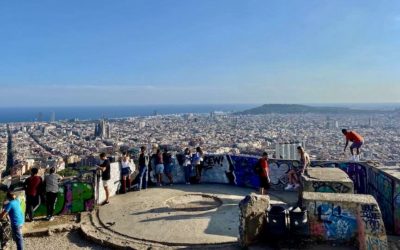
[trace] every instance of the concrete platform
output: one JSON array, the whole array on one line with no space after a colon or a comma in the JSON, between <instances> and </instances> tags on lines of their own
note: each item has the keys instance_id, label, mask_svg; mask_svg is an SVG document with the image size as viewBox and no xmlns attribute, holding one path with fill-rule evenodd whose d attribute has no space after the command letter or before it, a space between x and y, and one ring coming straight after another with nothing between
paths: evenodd
<instances>
[{"instance_id":1,"label":"concrete platform","mask_svg":"<svg viewBox=\"0 0 400 250\"><path fill-rule=\"evenodd\" d=\"M98 219L103 226L114 233L128 239L139 240L144 242L175 246L208 245L237 243L239 219L239 202L248 194L256 190L226 185L200 184L202 185L180 185L157 188L152 188L138 192L133 192L113 197L110 204L100 207L98 214ZM278 193L279 198L271 194L271 203L285 205L289 203L296 203L297 193L290 192L284 193Z\"/></svg>"},{"instance_id":2,"label":"concrete platform","mask_svg":"<svg viewBox=\"0 0 400 250\"><path fill-rule=\"evenodd\" d=\"M348 176L345 172L337 168L321 168L315 167L317 168L309 168L306 175L302 175L303 191L308 192L347 193L352 194L354 193L354 185L352 180Z\"/></svg>"}]
</instances>

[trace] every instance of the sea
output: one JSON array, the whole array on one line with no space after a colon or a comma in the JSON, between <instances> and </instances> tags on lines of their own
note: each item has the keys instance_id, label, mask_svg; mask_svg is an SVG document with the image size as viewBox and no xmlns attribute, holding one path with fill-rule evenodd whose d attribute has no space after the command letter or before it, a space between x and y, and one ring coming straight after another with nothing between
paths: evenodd
<instances>
[{"instance_id":1,"label":"sea","mask_svg":"<svg viewBox=\"0 0 400 250\"><path fill-rule=\"evenodd\" d=\"M183 114L192 113L194 114L216 112L232 112L241 111L258 106L257 104L209 104L207 105L158 105L136 106L113 106L79 107L0 107L0 123L24 122L45 121L50 121L50 120L54 112L55 120L93 120L103 118L119 118L143 116L148 116L156 114L162 115L173 114Z\"/></svg>"}]
</instances>

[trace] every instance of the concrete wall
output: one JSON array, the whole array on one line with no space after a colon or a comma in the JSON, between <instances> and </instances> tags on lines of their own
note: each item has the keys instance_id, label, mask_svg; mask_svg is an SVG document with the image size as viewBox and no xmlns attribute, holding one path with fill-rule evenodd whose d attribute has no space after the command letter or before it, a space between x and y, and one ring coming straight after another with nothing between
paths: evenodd
<instances>
[{"instance_id":1,"label":"concrete wall","mask_svg":"<svg viewBox=\"0 0 400 250\"><path fill-rule=\"evenodd\" d=\"M111 163L111 169L110 174L111 172L111 178L108 184L109 191L110 193L110 197L116 195L121 185L121 167L119 162L113 162L115 163ZM103 187L103 183L101 177L97 179L97 183L98 183L95 187L96 194L97 200L97 204L101 204L102 203L106 200L105 192Z\"/></svg>"},{"instance_id":2,"label":"concrete wall","mask_svg":"<svg viewBox=\"0 0 400 250\"><path fill-rule=\"evenodd\" d=\"M336 242L341 243L356 243L361 250L368 249L388 249L387 239L384 225L379 207L375 200L372 196L368 195L341 194L335 193L323 193L303 192L303 204L308 210L310 234L312 238L316 239Z\"/></svg>"},{"instance_id":3,"label":"concrete wall","mask_svg":"<svg viewBox=\"0 0 400 250\"><path fill-rule=\"evenodd\" d=\"M316 192L339 193L345 193L354 194L354 186L352 181L345 172L340 169L336 168L311 168L307 170L307 175L301 175L303 187L303 191L308 192Z\"/></svg>"}]
</instances>

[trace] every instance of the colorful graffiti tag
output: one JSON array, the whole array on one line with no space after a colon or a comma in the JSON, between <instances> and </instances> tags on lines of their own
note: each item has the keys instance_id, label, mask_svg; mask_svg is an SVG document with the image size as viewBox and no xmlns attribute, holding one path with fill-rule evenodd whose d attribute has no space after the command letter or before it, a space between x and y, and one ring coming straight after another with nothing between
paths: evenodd
<instances>
[{"instance_id":1,"label":"colorful graffiti tag","mask_svg":"<svg viewBox=\"0 0 400 250\"><path fill-rule=\"evenodd\" d=\"M250 187L259 187L259 178L254 172L253 168L256 163L258 159L257 157L247 156L230 156L233 162L234 168L234 172L236 180L235 184L239 186ZM299 161L283 160L274 160L269 160L269 164L271 185L271 189L276 190L282 190L287 185L288 181L287 174L291 168L297 170L300 165Z\"/></svg>"},{"instance_id":2,"label":"colorful graffiti tag","mask_svg":"<svg viewBox=\"0 0 400 250\"><path fill-rule=\"evenodd\" d=\"M334 193L349 193L351 189L351 188L347 186L342 183L337 182L333 183L321 182L313 182L313 184L312 185L315 192Z\"/></svg>"},{"instance_id":3,"label":"colorful graffiti tag","mask_svg":"<svg viewBox=\"0 0 400 250\"><path fill-rule=\"evenodd\" d=\"M362 194L367 194L367 174L365 166L362 165L357 163L351 162L344 162L340 163L334 162L312 162L311 165L313 167L335 167L340 169L347 173L349 177L350 177L354 184L354 189L355 193Z\"/></svg>"},{"instance_id":4,"label":"colorful graffiti tag","mask_svg":"<svg viewBox=\"0 0 400 250\"><path fill-rule=\"evenodd\" d=\"M378 206L371 204L362 204L359 206L358 227L359 249L387 249L387 240L385 230L381 216Z\"/></svg>"},{"instance_id":5,"label":"colorful graffiti tag","mask_svg":"<svg viewBox=\"0 0 400 250\"><path fill-rule=\"evenodd\" d=\"M95 203L94 189L92 183L78 182L68 182L59 188L57 199L54 212L56 214L69 214L93 210ZM45 202L41 202L40 206L35 210L35 216L42 216L46 215L46 207Z\"/></svg>"},{"instance_id":6,"label":"colorful graffiti tag","mask_svg":"<svg viewBox=\"0 0 400 250\"><path fill-rule=\"evenodd\" d=\"M327 203L315 201L313 208L311 212L314 216L310 220L310 225L311 235L315 237L319 237L328 240L348 240L356 236L357 228L357 224L356 215L344 209L339 205L337 206L332 203Z\"/></svg>"}]
</instances>

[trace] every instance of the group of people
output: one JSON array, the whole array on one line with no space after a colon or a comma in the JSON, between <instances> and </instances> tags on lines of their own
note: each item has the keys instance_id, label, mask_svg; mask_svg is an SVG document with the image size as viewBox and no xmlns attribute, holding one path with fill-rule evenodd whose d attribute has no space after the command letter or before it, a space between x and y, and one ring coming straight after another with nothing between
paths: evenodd
<instances>
[{"instance_id":1,"label":"group of people","mask_svg":"<svg viewBox=\"0 0 400 250\"><path fill-rule=\"evenodd\" d=\"M166 148L163 153L158 149L153 155L149 156L146 152L146 147L142 145L141 150L139 157L139 171L138 190L145 189L147 188L149 170L152 169L156 177L157 186L163 186L163 175L167 176L169 185L173 185L173 170L175 165L171 154ZM201 177L203 157L204 153L200 147L196 147L196 151L193 155L188 147L184 151L184 159L183 164L185 176L185 180L186 184L190 184L190 178L192 177L192 173L194 172L197 180L200 181Z\"/></svg>"},{"instance_id":2,"label":"group of people","mask_svg":"<svg viewBox=\"0 0 400 250\"><path fill-rule=\"evenodd\" d=\"M305 151L303 147L299 146L298 145L297 150L300 160L300 166L297 168L291 168L287 174L288 184L284 189L288 191L289 190L298 189L301 184L300 179L301 175L305 174L311 162L310 157ZM259 176L260 188L260 194L264 195L270 187L270 181L268 160L268 156L267 152L264 152L261 157L258 161L256 165L256 172ZM355 161L360 161L360 149L364 142L364 138L356 132L344 129L342 129L342 132L345 137L346 141L344 151L345 152L350 142L352 143L350 147L350 152L352 156L350 160Z\"/></svg>"},{"instance_id":3,"label":"group of people","mask_svg":"<svg viewBox=\"0 0 400 250\"><path fill-rule=\"evenodd\" d=\"M158 148L153 154L148 155L146 146L142 146L140 149L139 159L138 157L139 172L137 178L138 183L136 188L138 192L143 189L147 189L149 174L153 173L155 177L157 186L161 186L164 185L163 179L163 175L167 176L169 186L173 185L173 171L175 164L171 153L166 149L162 150ZM197 182L200 182L202 170L202 166L204 154L201 148L197 146L195 153L192 154L189 148L186 148L183 155L184 159L182 164L184 169L186 184L191 184L190 180L193 176ZM130 159L129 155L124 151L121 158L121 189L120 193L125 193L131 187L132 181L130 178L131 174L136 171L135 164ZM106 198L102 205L109 204L110 191L108 186L111 178L111 164L105 153L100 153L100 162L98 169L101 173L101 177L106 197Z\"/></svg>"},{"instance_id":4,"label":"group of people","mask_svg":"<svg viewBox=\"0 0 400 250\"><path fill-rule=\"evenodd\" d=\"M9 216L12 230L13 238L17 246L17 250L23 249L23 244L22 227L25 222L30 222L34 220L34 211L44 199L47 210L47 215L46 220L51 221L54 219L53 215L59 189L59 182L61 177L55 173L55 167L49 169L49 174L45 175L44 181L38 174L39 172L37 168L31 168L31 176L25 180L24 184L26 207L25 215L22 213L21 202L13 191L8 191L6 197L0 219L2 219L7 215Z\"/></svg>"}]
</instances>

